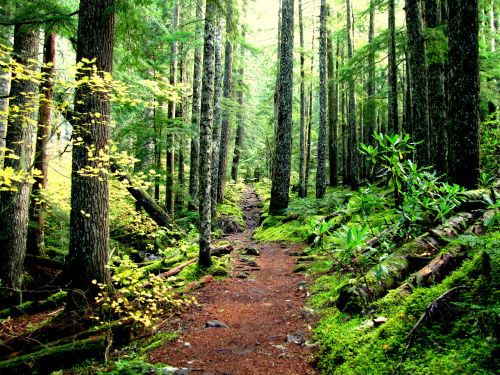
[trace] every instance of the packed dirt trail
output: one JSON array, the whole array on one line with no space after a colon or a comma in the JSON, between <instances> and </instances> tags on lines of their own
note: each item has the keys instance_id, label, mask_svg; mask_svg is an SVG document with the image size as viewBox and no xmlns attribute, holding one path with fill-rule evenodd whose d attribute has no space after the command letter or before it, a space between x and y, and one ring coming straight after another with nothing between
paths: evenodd
<instances>
[{"instance_id":1,"label":"packed dirt trail","mask_svg":"<svg viewBox=\"0 0 500 375\"><path fill-rule=\"evenodd\" d=\"M160 362L185 369L188 374L238 375L295 374L299 375L317 374L311 365L310 324L304 307L307 277L292 272L297 259L291 253L300 251L303 246L295 244L273 243L263 244L252 241L252 234L259 222L260 203L251 187L247 187L240 203L245 214L246 228L244 232L230 235L225 238L236 248L232 253L234 265L230 278L210 282L194 293L199 305L191 308L172 322L174 328L179 329L179 337L156 349L149 358L153 362ZM242 255L249 246L260 250L260 256Z\"/></svg>"}]
</instances>

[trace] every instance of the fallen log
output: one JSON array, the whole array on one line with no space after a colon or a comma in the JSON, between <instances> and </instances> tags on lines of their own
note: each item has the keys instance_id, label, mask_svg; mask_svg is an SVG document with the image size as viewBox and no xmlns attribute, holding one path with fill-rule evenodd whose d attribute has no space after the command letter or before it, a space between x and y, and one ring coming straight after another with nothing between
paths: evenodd
<instances>
[{"instance_id":1,"label":"fallen log","mask_svg":"<svg viewBox=\"0 0 500 375\"><path fill-rule=\"evenodd\" d=\"M441 253L421 269L408 277L406 282L397 288L400 294L409 294L417 287L429 287L435 283L439 282L451 272L459 266L466 257L464 254L466 247L463 245L452 245L445 247Z\"/></svg>"},{"instance_id":2,"label":"fallen log","mask_svg":"<svg viewBox=\"0 0 500 375\"><path fill-rule=\"evenodd\" d=\"M218 257L223 255L230 254L234 249L234 247L228 244L225 245L216 247L212 249L211 250L211 255L214 256Z\"/></svg>"},{"instance_id":3,"label":"fallen log","mask_svg":"<svg viewBox=\"0 0 500 375\"><path fill-rule=\"evenodd\" d=\"M125 172L125 169L116 163L111 163L111 171L116 174L119 181L127 183L126 188L138 203L139 202L149 216L160 226L165 227L170 229L174 228L182 233L184 232L181 228L174 224L172 219L164 209L145 191L140 188L134 183L133 179L129 174Z\"/></svg>"},{"instance_id":4,"label":"fallen log","mask_svg":"<svg viewBox=\"0 0 500 375\"><path fill-rule=\"evenodd\" d=\"M164 278L168 278L174 276L179 273L182 269L197 261L199 257L196 257L192 259L179 265L168 271L158 274L157 277ZM152 284L148 281L141 285L144 289Z\"/></svg>"},{"instance_id":5,"label":"fallen log","mask_svg":"<svg viewBox=\"0 0 500 375\"><path fill-rule=\"evenodd\" d=\"M11 317L16 317L21 316L27 314L33 314L57 308L64 305L67 292L65 291L59 291L46 299L42 301L29 301L24 303L20 305L14 306L0 311L0 319Z\"/></svg>"},{"instance_id":6,"label":"fallen log","mask_svg":"<svg viewBox=\"0 0 500 375\"><path fill-rule=\"evenodd\" d=\"M370 270L362 277L344 286L340 290L336 305L339 310L355 313L361 312L363 307L384 295L387 291L396 287L407 277L413 272L417 271L422 263L412 261L415 256L435 256L446 241L455 238L466 230L468 225L474 218L472 214L468 213L461 213L451 218L444 224L400 247L378 265Z\"/></svg>"},{"instance_id":7,"label":"fallen log","mask_svg":"<svg viewBox=\"0 0 500 375\"><path fill-rule=\"evenodd\" d=\"M166 272L159 274L158 277L167 278L173 276L174 276L179 273L182 269L197 261L198 259L198 257L196 257L186 262L181 264L170 270Z\"/></svg>"},{"instance_id":8,"label":"fallen log","mask_svg":"<svg viewBox=\"0 0 500 375\"><path fill-rule=\"evenodd\" d=\"M41 374L49 374L56 370L72 367L90 358L98 358L103 359L108 345L108 338L105 334L100 336L80 341L72 342L59 346L45 348L36 352L15 357L16 353L12 354L10 359L0 362L0 373L3 375L29 375L34 373Z\"/></svg>"}]
</instances>

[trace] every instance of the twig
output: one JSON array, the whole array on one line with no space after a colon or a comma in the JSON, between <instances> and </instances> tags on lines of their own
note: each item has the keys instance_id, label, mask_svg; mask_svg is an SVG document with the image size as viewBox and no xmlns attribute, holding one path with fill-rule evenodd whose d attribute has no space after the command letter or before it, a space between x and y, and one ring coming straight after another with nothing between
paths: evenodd
<instances>
[{"instance_id":1,"label":"twig","mask_svg":"<svg viewBox=\"0 0 500 375\"><path fill-rule=\"evenodd\" d=\"M407 353L411 346L414 334L418 329L421 324L426 318L430 318L434 313L440 306L441 302L451 294L459 290L467 289L471 289L471 286L457 286L447 291L433 301L427 306L425 311L405 339L409 341L403 353L400 361L391 375L395 375L397 373L405 358Z\"/></svg>"}]
</instances>

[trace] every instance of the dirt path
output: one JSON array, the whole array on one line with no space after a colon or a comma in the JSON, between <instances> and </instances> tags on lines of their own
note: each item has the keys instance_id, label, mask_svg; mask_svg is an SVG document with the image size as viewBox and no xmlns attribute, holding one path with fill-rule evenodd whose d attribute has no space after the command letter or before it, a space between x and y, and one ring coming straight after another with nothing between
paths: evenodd
<instances>
[{"instance_id":1,"label":"dirt path","mask_svg":"<svg viewBox=\"0 0 500 375\"><path fill-rule=\"evenodd\" d=\"M180 330L179 338L155 350L150 357L152 362L161 362L181 368L188 368L193 370L185 373L240 375L255 374L263 375L272 374L317 374L308 362L311 358L311 350L309 346L309 324L303 317L302 311L306 296L305 285L307 277L292 273L297 258L288 255L301 249L300 245L270 244L261 244L252 240L251 236L259 221L259 202L251 187L248 187L240 203L244 211L247 229L243 232L226 237L235 248L233 252L234 268L230 278L210 283L195 293L197 299L200 305L192 308L180 317L175 323ZM260 256L242 256L238 250L246 248L252 246L260 250ZM208 322L216 325L220 322L228 327L205 327Z\"/></svg>"}]
</instances>

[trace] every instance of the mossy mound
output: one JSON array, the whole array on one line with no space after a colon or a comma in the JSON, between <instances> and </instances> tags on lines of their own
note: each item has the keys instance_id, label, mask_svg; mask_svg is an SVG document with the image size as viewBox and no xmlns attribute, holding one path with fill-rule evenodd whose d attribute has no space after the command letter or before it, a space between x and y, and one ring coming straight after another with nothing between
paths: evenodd
<instances>
[{"instance_id":1,"label":"mossy mound","mask_svg":"<svg viewBox=\"0 0 500 375\"><path fill-rule=\"evenodd\" d=\"M321 344L318 365L325 374L368 374L383 375L396 373L429 374L433 373L450 374L479 374L496 373L500 365L500 347L498 331L500 299L498 293L500 260L499 241L500 236L497 232L475 241L477 245L471 254L472 258L466 262L442 281L428 288L418 288L409 296L394 290L367 308L363 314L347 314L336 309L333 305L342 283L348 282L349 275L328 275L318 278L310 290L315 295L310 302L323 310L323 316L314 333ZM468 287L452 294L430 314L427 307L446 292L458 286ZM408 336L426 310L428 315L411 337L411 343ZM387 322L377 325L372 319L381 316L387 318Z\"/></svg>"}]
</instances>

